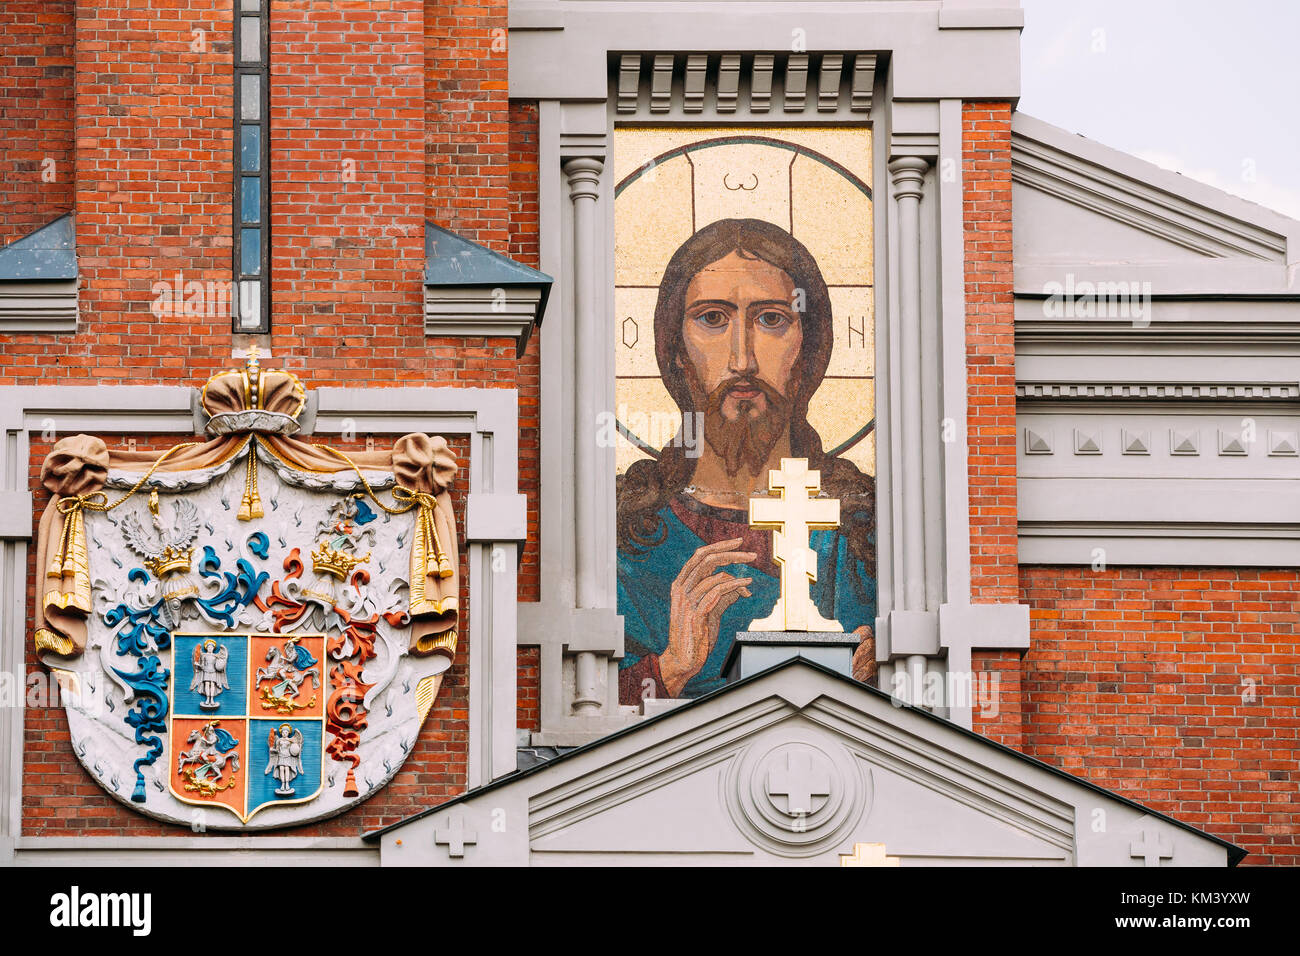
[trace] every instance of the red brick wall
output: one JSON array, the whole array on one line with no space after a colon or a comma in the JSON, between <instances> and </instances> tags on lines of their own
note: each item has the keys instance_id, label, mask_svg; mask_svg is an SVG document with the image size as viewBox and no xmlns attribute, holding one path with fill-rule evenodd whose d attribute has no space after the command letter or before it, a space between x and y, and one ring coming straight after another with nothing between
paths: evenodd
<instances>
[{"instance_id":1,"label":"red brick wall","mask_svg":"<svg viewBox=\"0 0 1300 956\"><path fill-rule=\"evenodd\" d=\"M965 103L963 109L963 160L966 270L969 473L971 504L971 584L974 602L1015 602L1018 598L1017 571L1014 320L1011 212L1011 107L1005 103Z\"/></svg>"},{"instance_id":2,"label":"red brick wall","mask_svg":"<svg viewBox=\"0 0 1300 956\"><path fill-rule=\"evenodd\" d=\"M73 93L73 0L8 0L0 6L0 149L0 246L27 234L72 209L74 176Z\"/></svg>"},{"instance_id":3,"label":"red brick wall","mask_svg":"<svg viewBox=\"0 0 1300 956\"><path fill-rule=\"evenodd\" d=\"M426 214L432 222L503 253L510 242L509 173L508 163L507 0L468 0L455 4L425 0L425 84L429 94L425 102Z\"/></svg>"},{"instance_id":4,"label":"red brick wall","mask_svg":"<svg viewBox=\"0 0 1300 956\"><path fill-rule=\"evenodd\" d=\"M1112 568L1098 573L1081 567L1024 567L1020 574L1023 601L1031 607L1032 647L1024 661L1023 751L1250 850L1246 863L1300 865L1300 822L1295 809L1300 776L1297 710L1300 705L1300 574L1293 570Z\"/></svg>"},{"instance_id":5,"label":"red brick wall","mask_svg":"<svg viewBox=\"0 0 1300 956\"><path fill-rule=\"evenodd\" d=\"M431 58L424 47L426 9L442 19L448 7L419 0L275 0L271 29L273 303L270 365L300 372L308 387L413 385L515 387L520 365L512 338L425 338L422 317L423 232L430 199L436 192L453 212L439 222L506 252L510 216L518 214L522 257L536 256L535 133L518 140L519 169L510 171L503 49L475 62L484 75L469 83L456 76L426 86L429 62L461 70L444 36ZM228 282L231 273L232 87L230 0L81 0L76 27L77 208L83 325L77 335L0 337L0 384L196 384L232 362L229 313L186 315L156 308L157 283ZM186 834L188 830L156 823L113 801L82 770L71 751L62 711L28 711L24 772L24 833L53 835ZM467 743L468 588L462 588L462 645L414 751L391 785L356 811L291 833L355 836L462 791ZM473 150L445 139L426 148L426 101L442 96L478 110L488 100L489 117L470 120ZM521 490L530 495L529 526L536 528L536 345L526 366ZM505 19L505 3L458 9L439 29L462 28L485 49ZM536 550L526 555L520 595L537 595ZM454 169L435 191L427 173L445 158ZM49 444L32 442L32 488ZM461 515L468 476L462 471L452 495ZM140 448L169 446L174 440L138 436ZM469 190L453 202L452 181L460 176ZM467 464L468 442L455 439L452 447ZM456 121L450 112L438 120L445 135ZM203 30L203 48L194 50L195 30ZM103 436L118 445L128 436Z\"/></svg>"},{"instance_id":6,"label":"red brick wall","mask_svg":"<svg viewBox=\"0 0 1300 956\"><path fill-rule=\"evenodd\" d=\"M1014 312L1011 213L1011 106L1004 102L968 102L963 105L963 193L966 263L968 418L972 602L981 603L1017 602L1016 448L1014 350ZM1010 746L1021 747L1021 717L1023 705L1019 653L1012 651L977 651L972 652L972 667L977 679L996 679L997 707L989 716L976 709L973 728Z\"/></svg>"}]
</instances>

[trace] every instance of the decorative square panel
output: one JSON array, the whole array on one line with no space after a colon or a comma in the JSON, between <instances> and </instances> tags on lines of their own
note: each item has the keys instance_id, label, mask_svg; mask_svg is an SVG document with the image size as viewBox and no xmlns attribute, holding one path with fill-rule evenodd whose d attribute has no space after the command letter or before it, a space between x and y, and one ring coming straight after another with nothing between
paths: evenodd
<instances>
[{"instance_id":1,"label":"decorative square panel","mask_svg":"<svg viewBox=\"0 0 1300 956\"><path fill-rule=\"evenodd\" d=\"M1219 456L1248 456L1248 445L1241 431L1218 429Z\"/></svg>"},{"instance_id":2,"label":"decorative square panel","mask_svg":"<svg viewBox=\"0 0 1300 956\"><path fill-rule=\"evenodd\" d=\"M1297 457L1300 453L1300 437L1295 430L1270 430L1268 432L1268 455L1274 457Z\"/></svg>"},{"instance_id":3,"label":"decorative square panel","mask_svg":"<svg viewBox=\"0 0 1300 956\"><path fill-rule=\"evenodd\" d=\"M1100 429L1083 429L1075 428L1073 432L1074 450L1075 455L1102 455L1102 433Z\"/></svg>"},{"instance_id":4,"label":"decorative square panel","mask_svg":"<svg viewBox=\"0 0 1300 956\"><path fill-rule=\"evenodd\" d=\"M1123 429L1121 435L1121 452L1125 455L1151 455L1151 439L1149 430L1135 430Z\"/></svg>"}]
</instances>

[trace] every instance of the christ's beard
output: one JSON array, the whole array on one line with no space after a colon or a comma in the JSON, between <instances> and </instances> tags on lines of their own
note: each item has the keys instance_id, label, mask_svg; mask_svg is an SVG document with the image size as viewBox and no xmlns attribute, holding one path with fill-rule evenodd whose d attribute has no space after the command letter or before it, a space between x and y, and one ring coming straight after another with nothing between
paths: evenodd
<instances>
[{"instance_id":1,"label":"christ's beard","mask_svg":"<svg viewBox=\"0 0 1300 956\"><path fill-rule=\"evenodd\" d=\"M720 458L729 477L735 477L743 464L756 476L767 462L772 451L786 430L790 419L790 402L768 384L756 378L733 378L723 383L710 394L705 411L704 436L709 446ZM722 412L722 405L729 391L738 386L760 390L766 400L766 409L754 416L755 402L742 400L736 402L738 413L734 420L727 419Z\"/></svg>"}]
</instances>

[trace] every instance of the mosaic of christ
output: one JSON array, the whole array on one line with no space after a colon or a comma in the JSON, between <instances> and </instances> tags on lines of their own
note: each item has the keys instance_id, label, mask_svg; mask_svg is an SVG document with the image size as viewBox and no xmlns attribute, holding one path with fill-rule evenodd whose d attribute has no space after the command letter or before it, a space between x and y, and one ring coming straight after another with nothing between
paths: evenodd
<instances>
[{"instance_id":1,"label":"mosaic of christ","mask_svg":"<svg viewBox=\"0 0 1300 956\"><path fill-rule=\"evenodd\" d=\"M876 616L872 281L869 137L865 130L673 130L621 128L615 135L621 174L616 203L616 361L620 434L617 519L618 608L625 625L625 655L620 664L620 700L629 704L645 697L696 697L722 687L735 634L770 614L780 594L780 570L772 552L772 532L748 526L749 498L767 494L769 473L785 458L806 458L821 475L822 494L840 500L840 528L812 531L809 542L818 564L810 595L821 614L860 638L854 674L865 679L874 667L871 632Z\"/></svg>"}]
</instances>

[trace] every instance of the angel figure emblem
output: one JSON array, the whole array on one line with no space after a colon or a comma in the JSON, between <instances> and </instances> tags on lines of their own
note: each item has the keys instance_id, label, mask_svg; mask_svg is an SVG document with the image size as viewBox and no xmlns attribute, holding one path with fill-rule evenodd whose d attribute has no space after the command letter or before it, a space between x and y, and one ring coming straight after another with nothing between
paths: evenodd
<instances>
[{"instance_id":1,"label":"angel figure emblem","mask_svg":"<svg viewBox=\"0 0 1300 956\"><path fill-rule=\"evenodd\" d=\"M189 688L191 692L197 691L204 699L199 703L199 707L205 710L213 710L221 707L215 698L229 687L226 670L229 654L228 646L218 644L215 640L209 639L196 646L193 653L193 674Z\"/></svg>"},{"instance_id":2,"label":"angel figure emblem","mask_svg":"<svg viewBox=\"0 0 1300 956\"><path fill-rule=\"evenodd\" d=\"M239 757L236 751L239 741L226 731L218 726L219 720L212 720L199 729L193 730L186 739L191 749L179 755L177 769L188 781L185 787L186 791L196 791L206 796L222 791L234 785L232 781L223 783L226 762L230 762L232 775L239 770Z\"/></svg>"},{"instance_id":3,"label":"angel figure emblem","mask_svg":"<svg viewBox=\"0 0 1300 956\"><path fill-rule=\"evenodd\" d=\"M273 774L279 785L274 792L278 796L291 796L296 794L291 782L302 773L301 755L303 748L303 734L286 722L268 734L269 759L264 774Z\"/></svg>"},{"instance_id":4,"label":"angel figure emblem","mask_svg":"<svg viewBox=\"0 0 1300 956\"><path fill-rule=\"evenodd\" d=\"M302 684L310 677L314 689L320 689L320 669L314 665L318 663L307 648L298 643L299 637L292 637L279 648L272 646L265 652L268 665L256 671L256 682L259 688L264 681L276 681L271 687L261 687L260 694L263 710L275 709L279 712L285 714L315 706L316 698L314 694L309 704L296 704Z\"/></svg>"}]
</instances>

